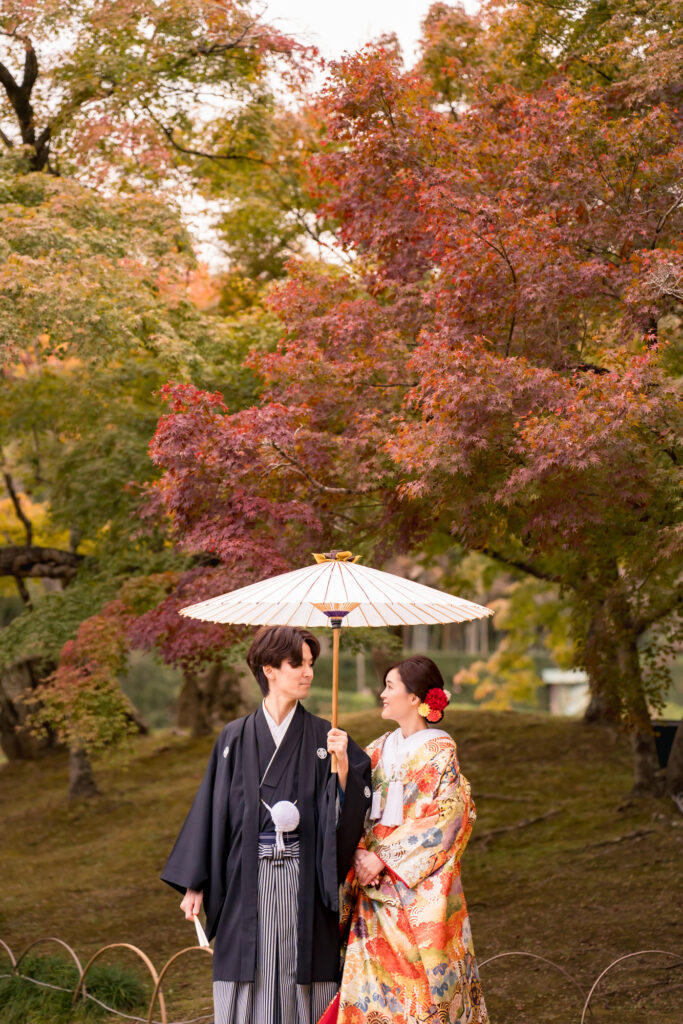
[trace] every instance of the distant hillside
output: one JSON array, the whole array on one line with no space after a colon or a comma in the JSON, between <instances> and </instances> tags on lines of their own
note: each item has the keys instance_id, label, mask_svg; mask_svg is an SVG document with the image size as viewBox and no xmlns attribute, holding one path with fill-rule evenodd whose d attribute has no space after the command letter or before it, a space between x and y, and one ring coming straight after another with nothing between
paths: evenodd
<instances>
[{"instance_id":1,"label":"distant hillside","mask_svg":"<svg viewBox=\"0 0 683 1024\"><path fill-rule=\"evenodd\" d=\"M641 949L683 950L683 923L680 912L683 822L671 802L623 803L631 783L629 753L623 740L581 723L535 715L453 710L444 723L457 740L462 769L472 783L480 817L463 862L463 877L479 961L510 950L527 950L559 963L586 989L613 958ZM156 879L201 777L212 740L190 740L163 733L137 741L127 762L120 756L96 768L104 797L92 804L68 805L66 759L0 766L0 865L0 935L16 952L40 935L56 935L72 943L82 958L107 942L126 941L142 947L159 967L176 950L194 943L194 931L178 912L179 897ZM561 974L537 961L511 957L485 965L480 972L493 1024L579 1024L582 999ZM594 1003L595 1020L625 1024L681 1024L683 969L664 959L631 960L607 976ZM210 964L198 956L181 961L165 987L170 1021L196 1016L210 1008ZM343 723L362 744L386 729L375 710L347 716Z\"/></svg>"}]
</instances>

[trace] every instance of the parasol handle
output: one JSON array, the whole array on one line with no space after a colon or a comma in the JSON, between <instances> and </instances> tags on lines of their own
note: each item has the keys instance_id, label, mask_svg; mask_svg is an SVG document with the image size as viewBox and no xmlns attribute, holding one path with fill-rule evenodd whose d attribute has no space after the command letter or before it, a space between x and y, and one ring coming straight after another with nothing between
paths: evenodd
<instances>
[{"instance_id":1,"label":"parasol handle","mask_svg":"<svg viewBox=\"0 0 683 1024\"><path fill-rule=\"evenodd\" d=\"M331 723L333 728L337 728L338 714L338 695L339 673L339 647L341 619L337 620L332 620L333 640L333 660L332 683L332 704ZM331 758L331 772L336 774L338 769L336 754L332 753Z\"/></svg>"}]
</instances>

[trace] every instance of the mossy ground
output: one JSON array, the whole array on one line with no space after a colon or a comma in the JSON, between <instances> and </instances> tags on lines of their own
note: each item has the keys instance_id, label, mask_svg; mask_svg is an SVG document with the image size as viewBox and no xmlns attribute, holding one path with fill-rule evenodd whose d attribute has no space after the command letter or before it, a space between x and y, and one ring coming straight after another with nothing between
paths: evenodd
<instances>
[{"instance_id":1,"label":"mossy ground","mask_svg":"<svg viewBox=\"0 0 683 1024\"><path fill-rule=\"evenodd\" d=\"M506 951L523 950L551 959L568 971L585 991L613 958L642 949L683 950L682 890L683 822L670 801L624 801L631 785L629 752L624 741L601 729L541 715L456 710L449 712L444 723L457 739L462 769L472 782L479 815L473 838L463 860L463 877L479 962ZM178 897L157 878L201 777L212 742L159 734L139 740L127 761L119 757L97 768L102 797L92 803L68 803L66 758L0 767L0 861L2 868L0 935L17 953L38 936L56 935L73 945L82 960L107 942L130 942L144 949L158 968L176 951L195 942L194 931L178 911ZM493 1024L580 1024L582 999L560 973L535 960L513 957L482 966L481 977ZM679 1024L683 1016L683 968L664 958L630 960L605 977L593 1001L594 1020L622 1024ZM170 1021L211 1012L210 957L199 952L177 962L164 985ZM374 710L347 715L343 723L362 744L385 729ZM488 832L551 813L551 817L486 839ZM107 953L107 962L134 963L132 955L122 950Z\"/></svg>"}]
</instances>

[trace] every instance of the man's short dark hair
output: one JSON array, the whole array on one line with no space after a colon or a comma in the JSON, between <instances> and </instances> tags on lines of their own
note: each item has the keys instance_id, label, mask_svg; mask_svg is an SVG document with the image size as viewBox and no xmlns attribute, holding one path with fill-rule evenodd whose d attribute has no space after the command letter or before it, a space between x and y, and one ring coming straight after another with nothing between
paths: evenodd
<instances>
[{"instance_id":1,"label":"man's short dark hair","mask_svg":"<svg viewBox=\"0 0 683 1024\"><path fill-rule=\"evenodd\" d=\"M285 660L295 667L301 666L303 659L303 644L308 643L314 664L320 652L320 644L317 638L306 629L288 626L267 626L261 628L254 637L246 658L248 664L264 696L269 693L269 684L262 667L267 666L279 668Z\"/></svg>"}]
</instances>

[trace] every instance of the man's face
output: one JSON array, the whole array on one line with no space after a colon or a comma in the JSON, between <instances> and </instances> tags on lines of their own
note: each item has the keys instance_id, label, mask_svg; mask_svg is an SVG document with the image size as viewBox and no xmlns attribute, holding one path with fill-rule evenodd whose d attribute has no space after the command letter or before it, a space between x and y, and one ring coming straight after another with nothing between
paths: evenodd
<instances>
[{"instance_id":1,"label":"man's face","mask_svg":"<svg viewBox=\"0 0 683 1024\"><path fill-rule=\"evenodd\" d=\"M309 646L305 641L302 646L302 662L300 666L294 666L287 660L283 660L279 668L272 666L264 666L264 671L269 684L269 694L281 697L289 701L301 700L307 698L313 678L313 657Z\"/></svg>"}]
</instances>

